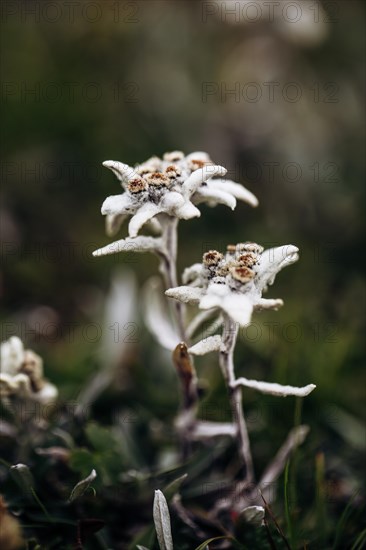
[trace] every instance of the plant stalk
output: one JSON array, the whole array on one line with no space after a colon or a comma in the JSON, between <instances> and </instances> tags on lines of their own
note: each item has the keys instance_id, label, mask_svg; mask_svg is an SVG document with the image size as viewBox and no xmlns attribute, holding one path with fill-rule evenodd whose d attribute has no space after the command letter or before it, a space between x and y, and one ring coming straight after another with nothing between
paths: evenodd
<instances>
[{"instance_id":1,"label":"plant stalk","mask_svg":"<svg viewBox=\"0 0 366 550\"><path fill-rule=\"evenodd\" d=\"M162 237L166 252L161 258L161 270L165 281L166 289L178 286L176 260L177 262L177 233L178 219L168 216L164 216L161 220L163 231ZM178 301L174 301L174 309L180 338L183 342L187 341L184 319L184 305Z\"/></svg>"},{"instance_id":2,"label":"plant stalk","mask_svg":"<svg viewBox=\"0 0 366 550\"><path fill-rule=\"evenodd\" d=\"M173 360L177 369L178 374L182 382L182 410L177 422L182 442L182 457L184 462L188 457L191 450L191 433L196 423L196 411L198 399L197 377L193 361L187 351L187 345L189 345L189 341L185 324L185 305L178 301L174 301L174 309L177 327L181 341L173 352ZM177 271L177 239L178 219L165 215L161 215L160 220L163 230L162 237L164 248L164 252L161 256L161 264L160 269L164 277L166 288L172 288L178 286Z\"/></svg>"},{"instance_id":3,"label":"plant stalk","mask_svg":"<svg viewBox=\"0 0 366 550\"><path fill-rule=\"evenodd\" d=\"M244 480L245 484L253 484L254 480L254 475L253 462L250 449L250 444L247 427L242 406L242 388L239 386L235 387L235 374L233 357L238 331L238 325L227 316L225 316L224 323L224 327L222 339L223 344L219 356L220 365L228 390L231 409L232 409L233 421L236 426L237 430L239 452L245 469L245 473Z\"/></svg>"}]
</instances>

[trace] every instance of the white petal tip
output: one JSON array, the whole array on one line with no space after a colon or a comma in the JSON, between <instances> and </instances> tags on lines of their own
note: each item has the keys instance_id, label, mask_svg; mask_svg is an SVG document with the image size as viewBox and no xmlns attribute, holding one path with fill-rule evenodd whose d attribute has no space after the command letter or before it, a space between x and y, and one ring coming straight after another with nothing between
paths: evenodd
<instances>
[{"instance_id":1,"label":"white petal tip","mask_svg":"<svg viewBox=\"0 0 366 550\"><path fill-rule=\"evenodd\" d=\"M120 165L124 165L118 161L108 160L103 162L102 161L102 165L107 168L111 169L116 168Z\"/></svg>"},{"instance_id":2,"label":"white petal tip","mask_svg":"<svg viewBox=\"0 0 366 550\"><path fill-rule=\"evenodd\" d=\"M120 244L123 243L123 239L122 241L118 241L105 246L96 250L92 252L92 256L95 257L99 257L116 253L125 251L124 250L123 245Z\"/></svg>"},{"instance_id":3,"label":"white petal tip","mask_svg":"<svg viewBox=\"0 0 366 550\"><path fill-rule=\"evenodd\" d=\"M275 383L270 383L262 381L253 380L249 380L243 377L239 377L235 382L234 386L242 386L251 388L265 394L269 394L281 397L293 396L300 397L305 397L311 393L316 387L316 385L312 384L302 387L287 386Z\"/></svg>"}]
</instances>

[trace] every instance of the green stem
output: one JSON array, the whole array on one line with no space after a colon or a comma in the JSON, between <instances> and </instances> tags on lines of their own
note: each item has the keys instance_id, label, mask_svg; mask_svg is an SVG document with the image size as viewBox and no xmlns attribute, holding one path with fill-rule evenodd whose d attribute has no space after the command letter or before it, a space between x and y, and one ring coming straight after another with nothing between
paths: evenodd
<instances>
[{"instance_id":1,"label":"green stem","mask_svg":"<svg viewBox=\"0 0 366 550\"><path fill-rule=\"evenodd\" d=\"M54 522L53 521L47 510L39 498L33 487L30 487L30 490L32 495L44 514L50 522Z\"/></svg>"}]
</instances>

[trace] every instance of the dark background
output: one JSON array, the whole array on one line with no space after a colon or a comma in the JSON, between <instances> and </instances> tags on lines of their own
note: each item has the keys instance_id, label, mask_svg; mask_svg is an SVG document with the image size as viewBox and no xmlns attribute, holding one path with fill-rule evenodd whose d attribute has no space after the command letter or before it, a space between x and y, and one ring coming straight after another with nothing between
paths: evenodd
<instances>
[{"instance_id":1,"label":"dark background","mask_svg":"<svg viewBox=\"0 0 366 550\"><path fill-rule=\"evenodd\" d=\"M362 275L364 176L364 7L361 1L311 3L298 1L299 21L291 10L270 17L264 4L230 15L224 2L154 1L135 2L84 2L72 9L59 2L2 2L2 201L3 283L2 340L16 333L45 360L47 376L58 386L62 400L76 399L88 378L105 367L99 351L99 332L93 333L93 325L102 323L104 301L112 277L118 268L135 272L141 285L158 267L153 256L130 255L93 259L91 251L109 242L99 208L106 195L117 193L120 186L112 174L101 166L102 160L113 159L133 164L170 150L206 150L216 162L227 167L231 178L242 183L259 197L258 209L239 203L234 213L222 206L211 209L203 205L201 218L180 224L179 270L197 261L206 248L222 248L229 242L254 240L268 247L289 243L300 246L300 261L280 275L269 295L285 299L283 310L255 317L255 327L240 338L237 354L237 371L245 376L298 385L314 382L318 389L303 402L303 418L312 428L303 457L310 478L316 452L324 452L327 475L338 483L337 495L346 500L362 485L362 456L365 450L363 348L364 281ZM138 317L139 341L128 362L128 373L120 373L111 397L121 403L144 405L153 418L170 419L177 407L176 377L166 366L160 374L162 356ZM261 410L263 421L253 447L261 469L293 423L294 402L264 398L250 392L244 399L249 410ZM201 376L208 379L213 403L225 399L217 363L211 358L197 362ZM108 406L101 398L101 419Z\"/></svg>"}]
</instances>

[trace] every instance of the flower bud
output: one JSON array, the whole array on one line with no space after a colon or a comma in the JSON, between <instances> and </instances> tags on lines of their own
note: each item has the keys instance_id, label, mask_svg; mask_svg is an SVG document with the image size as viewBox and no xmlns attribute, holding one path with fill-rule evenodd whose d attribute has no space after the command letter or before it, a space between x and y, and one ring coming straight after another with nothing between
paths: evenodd
<instances>
[{"instance_id":1,"label":"flower bud","mask_svg":"<svg viewBox=\"0 0 366 550\"><path fill-rule=\"evenodd\" d=\"M210 250L203 255L203 264L208 267L215 266L217 266L222 259L223 259L223 255L219 252L215 250Z\"/></svg>"},{"instance_id":2,"label":"flower bud","mask_svg":"<svg viewBox=\"0 0 366 550\"><path fill-rule=\"evenodd\" d=\"M240 267L234 267L230 268L230 273L233 278L241 283L244 284L248 282L253 279L255 275L254 271L247 267L243 266L238 266Z\"/></svg>"},{"instance_id":3,"label":"flower bud","mask_svg":"<svg viewBox=\"0 0 366 550\"><path fill-rule=\"evenodd\" d=\"M240 267L241 266L251 267L258 262L258 256L251 252L247 252L249 253L241 254L237 259L237 261Z\"/></svg>"},{"instance_id":4,"label":"flower bud","mask_svg":"<svg viewBox=\"0 0 366 550\"><path fill-rule=\"evenodd\" d=\"M180 151L174 151L172 152L168 152L164 154L163 158L165 161L172 162L176 162L182 160L184 157L184 153Z\"/></svg>"},{"instance_id":5,"label":"flower bud","mask_svg":"<svg viewBox=\"0 0 366 550\"><path fill-rule=\"evenodd\" d=\"M174 179L180 176L181 175L181 171L179 167L174 165L170 165L165 169L165 173L170 179Z\"/></svg>"},{"instance_id":6,"label":"flower bud","mask_svg":"<svg viewBox=\"0 0 366 550\"><path fill-rule=\"evenodd\" d=\"M128 189L131 194L137 194L147 190L148 186L147 182L142 178L135 178L128 183Z\"/></svg>"},{"instance_id":7,"label":"flower bud","mask_svg":"<svg viewBox=\"0 0 366 550\"><path fill-rule=\"evenodd\" d=\"M145 178L149 185L156 187L169 187L171 183L169 178L164 174L160 172L154 172L152 173L147 175Z\"/></svg>"}]
</instances>

